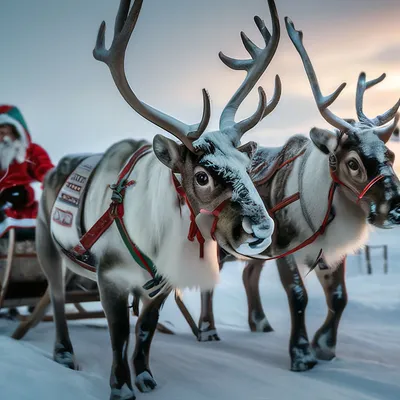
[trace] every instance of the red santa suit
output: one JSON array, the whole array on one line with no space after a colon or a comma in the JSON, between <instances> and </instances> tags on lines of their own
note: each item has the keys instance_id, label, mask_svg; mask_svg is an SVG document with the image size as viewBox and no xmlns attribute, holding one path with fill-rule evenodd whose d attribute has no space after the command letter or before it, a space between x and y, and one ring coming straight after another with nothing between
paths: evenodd
<instances>
[{"instance_id":1,"label":"red santa suit","mask_svg":"<svg viewBox=\"0 0 400 400\"><path fill-rule=\"evenodd\" d=\"M37 144L33 143L25 121L21 113L17 107L9 105L0 105L0 125L11 125L18 137L15 142L1 143L0 162L0 207L2 210L2 218L0 218L0 238L11 226L22 227L30 227L35 226L35 220L37 215L38 205L31 183L36 182L42 182L47 172L54 167L47 152Z\"/></svg>"}]
</instances>

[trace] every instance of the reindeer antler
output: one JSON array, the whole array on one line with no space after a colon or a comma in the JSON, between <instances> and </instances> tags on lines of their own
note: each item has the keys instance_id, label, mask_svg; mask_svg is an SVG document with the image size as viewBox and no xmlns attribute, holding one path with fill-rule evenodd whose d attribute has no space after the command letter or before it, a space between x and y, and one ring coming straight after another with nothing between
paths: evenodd
<instances>
[{"instance_id":1,"label":"reindeer antler","mask_svg":"<svg viewBox=\"0 0 400 400\"><path fill-rule=\"evenodd\" d=\"M100 25L95 48L92 55L98 60L107 64L116 85L121 94L129 105L142 116L151 122L174 135L192 152L196 152L192 144L194 135L198 137L203 133L209 122L210 116L210 100L207 91L203 88L203 114L201 122L195 125L188 125L162 112L139 100L131 89L126 77L124 66L126 48L139 16L143 0L135 0L133 6L129 12L131 0L121 0L115 23L114 37L109 51L105 47L105 33L106 25L104 21Z\"/></svg>"},{"instance_id":2,"label":"reindeer antler","mask_svg":"<svg viewBox=\"0 0 400 400\"><path fill-rule=\"evenodd\" d=\"M333 114L328 108L338 97L346 85L346 83L342 83L335 92L328 96L323 96L321 92L315 72L311 62L303 44L303 35L302 31L297 31L294 26L293 22L287 17L285 17L286 28L290 38L300 55L310 83L316 103L321 114L327 122L342 131L352 130L353 127L351 123ZM363 71L359 76L356 97L356 108L358 117L361 122L370 126L377 127L386 123L394 118L393 123L387 127L377 128L374 131L378 136L383 137L390 136L399 121L400 116L396 113L400 106L400 99L393 107L383 114L378 116L373 119L369 119L363 112L363 97L366 90L381 82L387 75L383 74L379 77L373 80L366 82L366 77Z\"/></svg>"},{"instance_id":3,"label":"reindeer antler","mask_svg":"<svg viewBox=\"0 0 400 400\"><path fill-rule=\"evenodd\" d=\"M259 97L259 103L256 112L248 118L235 124L235 116L238 109L241 104L250 92L270 63L276 51L280 36L280 29L279 20L276 7L273 0L268 0L273 27L273 34L271 35L264 23L257 15L254 19L256 24L265 42L266 46L263 50L257 46L241 31L241 37L244 45L252 59L239 60L231 58L220 52L219 56L225 65L234 70L243 70L247 71L246 77L242 84L229 101L222 113L220 119L220 131L227 134L231 135L234 143L240 141L241 136L274 110L279 101L281 94L281 82L279 76L276 74L275 83L275 88L272 100L267 104L265 92L262 87L258 87Z\"/></svg>"},{"instance_id":4,"label":"reindeer antler","mask_svg":"<svg viewBox=\"0 0 400 400\"><path fill-rule=\"evenodd\" d=\"M368 89L383 81L387 75L384 73L379 77L373 80L366 81L366 76L365 72L361 72L358 79L356 97L356 106L357 114L359 121L368 125L372 127L378 127L385 124L394 118L393 123L385 127L375 129L376 133L380 136L384 135L385 136L392 133L396 127L398 120L397 112L400 106L400 98L394 106L384 113L372 119L370 119L364 114L363 109L363 100L365 92Z\"/></svg>"},{"instance_id":5,"label":"reindeer antler","mask_svg":"<svg viewBox=\"0 0 400 400\"><path fill-rule=\"evenodd\" d=\"M338 97L346 85L346 83L342 83L330 96L323 96L320 89L317 77L309 57L303 45L303 32L296 30L293 23L290 18L285 17L286 28L290 38L300 55L308 78L311 86L312 91L320 113L325 120L332 125L342 131L352 129L352 125L336 115L328 109L328 108Z\"/></svg>"}]
</instances>

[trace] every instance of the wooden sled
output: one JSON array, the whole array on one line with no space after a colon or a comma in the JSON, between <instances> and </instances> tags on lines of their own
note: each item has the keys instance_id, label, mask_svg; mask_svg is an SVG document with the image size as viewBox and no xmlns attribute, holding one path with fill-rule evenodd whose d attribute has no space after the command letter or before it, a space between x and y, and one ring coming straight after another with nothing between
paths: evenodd
<instances>
[{"instance_id":1,"label":"wooden sled","mask_svg":"<svg viewBox=\"0 0 400 400\"><path fill-rule=\"evenodd\" d=\"M22 315L16 312L12 313L21 322L12 335L13 338L18 340L24 337L28 331L39 323L53 321L53 315L46 315L51 302L46 278L41 269L38 262L35 247L35 228L13 228L0 239L0 309L10 309L14 310L18 307L28 306L32 311L30 315ZM67 320L106 318L103 311L86 311L82 304L86 302L100 302L100 297L96 283L90 280L69 272L66 278L66 299L65 304L73 304L77 312L66 312ZM139 296L135 295L132 304L132 316L139 316ZM174 334L167 326L159 323L156 329L166 334Z\"/></svg>"},{"instance_id":2,"label":"wooden sled","mask_svg":"<svg viewBox=\"0 0 400 400\"><path fill-rule=\"evenodd\" d=\"M20 324L12 335L13 339L21 339L33 327L42 321L53 321L53 316L46 313L50 305L50 299L47 281L38 263L35 247L35 228L11 228L7 234L0 239L0 309L16 309L17 307L28 306L32 311L30 315L14 314L20 320ZM81 304L87 302L96 302L100 300L97 284L89 279L71 273L66 278L66 304L73 304L77 312L67 312L66 317L70 320L104 318L104 311L87 311Z\"/></svg>"}]
</instances>

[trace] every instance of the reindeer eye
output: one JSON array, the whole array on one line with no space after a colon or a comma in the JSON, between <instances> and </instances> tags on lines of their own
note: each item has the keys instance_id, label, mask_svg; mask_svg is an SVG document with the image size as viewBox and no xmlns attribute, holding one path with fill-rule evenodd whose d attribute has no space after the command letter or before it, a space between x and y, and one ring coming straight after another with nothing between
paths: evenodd
<instances>
[{"instance_id":1,"label":"reindeer eye","mask_svg":"<svg viewBox=\"0 0 400 400\"><path fill-rule=\"evenodd\" d=\"M359 169L359 165L357 161L355 160L350 160L347 164L350 169L354 171L357 171Z\"/></svg>"},{"instance_id":2,"label":"reindeer eye","mask_svg":"<svg viewBox=\"0 0 400 400\"><path fill-rule=\"evenodd\" d=\"M195 174L195 178L197 183L201 186L204 186L208 184L209 183L209 179L208 175L204 172L199 172Z\"/></svg>"}]
</instances>

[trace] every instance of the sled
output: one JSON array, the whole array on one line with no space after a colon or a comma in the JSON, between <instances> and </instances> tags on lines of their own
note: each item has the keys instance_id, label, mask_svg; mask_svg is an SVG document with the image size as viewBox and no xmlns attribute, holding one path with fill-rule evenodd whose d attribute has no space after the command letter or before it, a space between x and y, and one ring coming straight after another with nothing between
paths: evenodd
<instances>
[{"instance_id":1,"label":"sled","mask_svg":"<svg viewBox=\"0 0 400 400\"><path fill-rule=\"evenodd\" d=\"M46 315L50 304L50 299L47 280L40 267L37 259L35 247L35 228L11 228L0 240L0 310L5 309L14 310L14 316L21 322L12 335L13 339L21 339L34 326L43 321L53 321L53 315ZM67 312L67 319L71 320L84 319L104 318L104 311L86 311L82 303L100 301L97 284L89 279L70 273L66 278L66 303L73 305L77 312ZM32 311L30 315L21 315L15 308L26 306Z\"/></svg>"}]
</instances>

